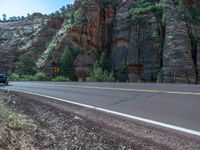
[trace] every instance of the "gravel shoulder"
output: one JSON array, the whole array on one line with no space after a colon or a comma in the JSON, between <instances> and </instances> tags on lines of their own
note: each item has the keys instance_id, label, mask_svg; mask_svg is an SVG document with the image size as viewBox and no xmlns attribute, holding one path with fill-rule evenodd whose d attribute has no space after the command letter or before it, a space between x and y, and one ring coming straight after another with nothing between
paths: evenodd
<instances>
[{"instance_id":1,"label":"gravel shoulder","mask_svg":"<svg viewBox=\"0 0 200 150\"><path fill-rule=\"evenodd\" d=\"M180 133L170 130L145 124L144 123L116 116L90 109L85 108L67 103L45 98L16 92L9 92L4 91L4 94L9 102L9 106L15 109L19 112L29 117L36 123L38 128L34 132L18 131L8 129L4 129L7 127L1 127L0 129L5 132L5 130L14 137L20 137L19 140L15 139L15 142L23 141L27 144L17 144L22 149L27 149L23 147L28 147L31 149L103 149L114 150L118 149L122 150L126 149L137 150L182 150L186 149L195 150L200 150L200 138L193 136ZM2 145L2 149L6 149L6 145ZM0 150L1 148L1 141L0 143Z\"/></svg>"}]
</instances>

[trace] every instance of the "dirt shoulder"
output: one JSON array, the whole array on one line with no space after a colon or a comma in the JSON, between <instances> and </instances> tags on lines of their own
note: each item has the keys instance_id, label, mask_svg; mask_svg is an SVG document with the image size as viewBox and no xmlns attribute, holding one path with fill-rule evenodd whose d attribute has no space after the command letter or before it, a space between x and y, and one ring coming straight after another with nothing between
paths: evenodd
<instances>
[{"instance_id":1,"label":"dirt shoulder","mask_svg":"<svg viewBox=\"0 0 200 150\"><path fill-rule=\"evenodd\" d=\"M0 128L4 132L8 130L9 134L13 136L13 138L18 145L19 149L27 149L23 147L30 147L30 149L103 149L114 150L118 149L145 150L150 149L169 150L174 149L181 150L185 149L196 150L200 150L200 138L175 132L175 131L168 130L156 127L139 122L101 112L62 102L37 96L30 95L14 92L4 93L4 94L9 102L9 107L16 109L20 113L27 116L37 125L37 129L32 132L25 130L15 130L5 126ZM5 150L7 145L3 144L2 147ZM21 137L19 140L14 138L15 137ZM27 144L18 143L22 141ZM1 149L1 141L0 143L0 149Z\"/></svg>"}]
</instances>

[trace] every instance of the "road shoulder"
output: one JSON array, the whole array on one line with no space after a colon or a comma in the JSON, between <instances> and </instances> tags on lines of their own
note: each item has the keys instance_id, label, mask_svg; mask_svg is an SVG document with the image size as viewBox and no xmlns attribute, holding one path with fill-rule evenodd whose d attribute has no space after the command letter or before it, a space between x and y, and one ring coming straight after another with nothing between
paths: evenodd
<instances>
[{"instance_id":1,"label":"road shoulder","mask_svg":"<svg viewBox=\"0 0 200 150\"><path fill-rule=\"evenodd\" d=\"M15 92L9 92L9 95L12 95L13 107L17 108L17 110L22 111L23 109L23 113L28 116L35 120L44 127L51 127L49 131L56 128L55 135L61 132L66 133L65 135L69 135L69 141L74 141L72 145L75 146L75 145L86 148L85 145L81 145L80 143L89 142L92 147L87 147L88 149L96 146L88 141L94 142L94 137L96 138L96 142L105 147L101 148L119 149L123 149L124 146L126 150L127 149L200 149L199 137L197 137L185 134L146 124L141 122L135 121L95 110L78 106L71 104L50 99L38 96L37 96ZM76 126L78 132L83 133L82 135L76 134L68 129L70 128L74 130L73 126ZM58 138L64 141L68 138L66 136L64 139L64 134ZM81 137L86 137L90 140L84 141ZM70 135L75 135L73 139L70 139ZM64 125L67 125L67 130L66 127ZM57 131L60 129L62 131Z\"/></svg>"}]
</instances>

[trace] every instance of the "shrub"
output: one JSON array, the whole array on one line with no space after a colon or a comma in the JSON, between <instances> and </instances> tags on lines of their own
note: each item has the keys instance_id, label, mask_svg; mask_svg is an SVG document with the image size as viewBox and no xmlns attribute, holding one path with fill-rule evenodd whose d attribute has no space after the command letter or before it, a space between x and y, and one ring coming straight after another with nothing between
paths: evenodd
<instances>
[{"instance_id":1,"label":"shrub","mask_svg":"<svg viewBox=\"0 0 200 150\"><path fill-rule=\"evenodd\" d=\"M122 61L121 67L120 67L118 71L117 69L116 76L116 80L119 82L125 82L129 81L128 72L128 68L127 63L123 62Z\"/></svg>"},{"instance_id":2,"label":"shrub","mask_svg":"<svg viewBox=\"0 0 200 150\"><path fill-rule=\"evenodd\" d=\"M104 72L105 70L108 71L110 70L111 66L110 66L108 57L106 53L102 53L98 61L97 60L97 65L101 68L102 68Z\"/></svg>"},{"instance_id":3,"label":"shrub","mask_svg":"<svg viewBox=\"0 0 200 150\"><path fill-rule=\"evenodd\" d=\"M122 0L101 0L102 4L105 6L110 5L115 6L122 2Z\"/></svg>"},{"instance_id":4,"label":"shrub","mask_svg":"<svg viewBox=\"0 0 200 150\"><path fill-rule=\"evenodd\" d=\"M190 21L196 21L200 15L200 8L198 7L193 7L189 9L189 14L188 12L187 16Z\"/></svg>"},{"instance_id":5,"label":"shrub","mask_svg":"<svg viewBox=\"0 0 200 150\"><path fill-rule=\"evenodd\" d=\"M4 97L3 97L0 92L0 114L6 114L0 117L0 124L6 125L7 126L12 129L16 130L25 129L31 131L33 131L37 129L37 125L35 124L34 124L33 120L30 119L26 116L18 113L11 109L7 107L4 101Z\"/></svg>"},{"instance_id":6,"label":"shrub","mask_svg":"<svg viewBox=\"0 0 200 150\"><path fill-rule=\"evenodd\" d=\"M132 15L137 15L146 13L150 11L157 12L163 12L163 10L165 6L164 4L160 3L153 4L148 2L147 2L143 4L138 7L134 8L133 7L130 11Z\"/></svg>"},{"instance_id":7,"label":"shrub","mask_svg":"<svg viewBox=\"0 0 200 150\"><path fill-rule=\"evenodd\" d=\"M61 57L60 60L61 75L64 76L65 76L71 79L72 81L74 78L74 72L73 59L72 55L68 48L65 48Z\"/></svg>"},{"instance_id":8,"label":"shrub","mask_svg":"<svg viewBox=\"0 0 200 150\"><path fill-rule=\"evenodd\" d=\"M76 56L80 54L81 52L81 48L79 47L73 49L73 54Z\"/></svg>"},{"instance_id":9,"label":"shrub","mask_svg":"<svg viewBox=\"0 0 200 150\"><path fill-rule=\"evenodd\" d=\"M16 81L20 81L20 76L18 74L14 73L12 73L10 77L12 79L10 80Z\"/></svg>"},{"instance_id":10,"label":"shrub","mask_svg":"<svg viewBox=\"0 0 200 150\"><path fill-rule=\"evenodd\" d=\"M88 4L92 2L92 0L80 0L81 4L84 5Z\"/></svg>"},{"instance_id":11,"label":"shrub","mask_svg":"<svg viewBox=\"0 0 200 150\"><path fill-rule=\"evenodd\" d=\"M40 72L39 72L37 73L36 73L34 77L36 81L44 81L46 79L46 75L44 73Z\"/></svg>"},{"instance_id":12,"label":"shrub","mask_svg":"<svg viewBox=\"0 0 200 150\"><path fill-rule=\"evenodd\" d=\"M80 10L71 10L68 14L67 18L68 18L64 25L64 28L66 32L70 32L74 24L79 21L81 17Z\"/></svg>"},{"instance_id":13,"label":"shrub","mask_svg":"<svg viewBox=\"0 0 200 150\"><path fill-rule=\"evenodd\" d=\"M90 77L87 77L86 80L88 82L114 82L114 79L112 71L110 74L108 71L103 71L103 69L98 66L96 62L96 64L94 66L92 73L91 72Z\"/></svg>"},{"instance_id":14,"label":"shrub","mask_svg":"<svg viewBox=\"0 0 200 150\"><path fill-rule=\"evenodd\" d=\"M17 64L15 64L16 69L16 73L20 75L33 75L35 74L37 69L36 66L36 62L35 62L30 54L23 54L23 55L19 57L19 61L15 63Z\"/></svg>"},{"instance_id":15,"label":"shrub","mask_svg":"<svg viewBox=\"0 0 200 150\"><path fill-rule=\"evenodd\" d=\"M44 73L40 72L39 72L34 75L21 75L14 73L11 74L11 80L16 81L44 81L46 79L46 75Z\"/></svg>"},{"instance_id":16,"label":"shrub","mask_svg":"<svg viewBox=\"0 0 200 150\"><path fill-rule=\"evenodd\" d=\"M20 81L35 81L35 77L32 75L20 75Z\"/></svg>"},{"instance_id":17,"label":"shrub","mask_svg":"<svg viewBox=\"0 0 200 150\"><path fill-rule=\"evenodd\" d=\"M69 82L71 80L69 78L62 76L57 76L56 78L52 79L52 81L59 82Z\"/></svg>"},{"instance_id":18,"label":"shrub","mask_svg":"<svg viewBox=\"0 0 200 150\"><path fill-rule=\"evenodd\" d=\"M164 18L164 14L163 16L164 12L163 14L165 6L165 5L161 3L144 2L139 4L138 3L138 7L133 7L135 8L130 9L130 14L132 15L131 22L132 24L136 24L141 22L145 16L141 16L142 14L146 14L150 12L152 12L155 17L156 17L156 21L162 23L164 22L161 22L165 20L163 20Z\"/></svg>"}]
</instances>

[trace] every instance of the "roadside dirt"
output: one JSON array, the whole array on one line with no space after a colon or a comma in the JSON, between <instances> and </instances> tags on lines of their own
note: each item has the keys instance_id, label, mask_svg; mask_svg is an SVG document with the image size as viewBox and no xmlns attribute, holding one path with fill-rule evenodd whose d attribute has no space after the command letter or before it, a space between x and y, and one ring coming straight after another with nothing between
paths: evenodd
<instances>
[{"instance_id":1,"label":"roadside dirt","mask_svg":"<svg viewBox=\"0 0 200 150\"><path fill-rule=\"evenodd\" d=\"M66 149L79 150L85 149L99 150L103 149L112 150L184 150L200 150L200 138L182 134L169 130L148 125L124 118L119 117L89 109L84 108L70 104L36 96L12 92L8 93L10 94L4 93L7 97L11 96L11 99L8 98L10 107L14 108L19 112L26 115L33 120L34 120L38 127L36 131L32 132L22 131L24 130L16 131L12 130L6 127L0 127L1 132L9 139L7 144L2 144L0 138L0 149L46 149L55 150L57 149L62 150Z\"/></svg>"}]
</instances>

